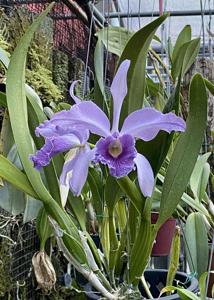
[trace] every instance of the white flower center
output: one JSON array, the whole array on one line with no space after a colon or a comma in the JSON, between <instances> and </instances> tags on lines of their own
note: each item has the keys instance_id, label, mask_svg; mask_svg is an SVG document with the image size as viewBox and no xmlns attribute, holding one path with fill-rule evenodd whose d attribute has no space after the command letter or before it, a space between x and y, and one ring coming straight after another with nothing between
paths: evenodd
<instances>
[{"instance_id":1,"label":"white flower center","mask_svg":"<svg viewBox=\"0 0 214 300\"><path fill-rule=\"evenodd\" d=\"M110 143L108 147L109 154L113 157L116 158L121 154L123 149L121 143L119 139L116 139L116 140Z\"/></svg>"}]
</instances>

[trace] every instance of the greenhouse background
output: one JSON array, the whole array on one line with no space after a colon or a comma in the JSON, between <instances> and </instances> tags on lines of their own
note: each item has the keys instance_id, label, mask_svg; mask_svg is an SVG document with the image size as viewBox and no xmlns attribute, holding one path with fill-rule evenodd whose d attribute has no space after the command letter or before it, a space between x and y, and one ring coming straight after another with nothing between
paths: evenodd
<instances>
[{"instance_id":1,"label":"greenhouse background","mask_svg":"<svg viewBox=\"0 0 214 300\"><path fill-rule=\"evenodd\" d=\"M115 75L115 71L120 63L120 56L124 48L124 41L128 42L131 37L145 26L167 13L168 17L158 28L146 54L145 69L146 84L145 91L145 106L152 106L161 111L165 104L164 99L170 99L171 95L176 92L176 85L179 78L172 79L172 62L170 56L170 46L174 47L181 31L186 25L190 25L192 31L191 40L200 38L200 44L197 55L181 78L181 105L179 114L186 122L189 112L188 94L194 72L198 72L214 85L214 0L202 0L177 1L169 0L100 0L95 1L83 0L56 0L53 8L44 19L42 25L34 34L28 53L25 78L26 82L37 94L42 104L44 114L48 120L57 113L75 104L75 97L69 88L73 81L79 80L80 84L75 86L75 95L83 100L101 98L99 105L103 110L108 111L105 106L111 97L111 84ZM1 160L0 162L0 299L81 299L107 299L89 285L88 281L72 264L63 253L63 247L59 248L60 229L50 222L53 228L51 237L47 239L45 248L51 259L57 274L53 289L43 289L39 283L32 265L32 257L40 251L41 236L38 232L37 218L41 218L42 201L34 201L32 196L27 194L13 186L1 173ZM212 258L214 247L213 229L214 219L214 155L213 151L214 139L214 86L208 91L208 117L199 156L204 165L195 169L195 175L199 174L200 180L191 179L183 194L186 201L182 205L179 203L174 214L180 227L181 244L179 257L177 263L177 270L188 274L184 287L199 274L193 260L203 260L203 239L195 242L195 247L200 247L201 255L195 257L188 248L188 240L192 234L185 232L188 215L195 214L197 220L199 213L204 216L198 222L207 230L206 239L209 244L209 257L206 268L208 272L205 289L207 299L212 299L212 287L214 283L214 258ZM6 94L7 74L4 55L10 58L27 29L46 8L51 1L45 0L0 0L0 145L0 152L12 163L25 174L11 129L9 107L2 105L1 97ZM105 221L106 215L105 192L100 192L103 203L95 205L93 201L95 186L87 194L84 190L82 194L83 209L84 219L88 232L98 238L95 243L99 250L100 260L105 262L103 251L107 242L98 235L108 234L104 225L100 227L101 219ZM168 269L171 263L171 255L167 254L151 255L147 265L149 269ZM174 142L157 176L158 187L163 184L161 176L165 176L165 169L169 164L172 148L176 146L177 141L177 134ZM78 229L82 232L81 221L75 220L76 212L69 199L65 207ZM199 181L204 189L203 195L200 201L195 195L194 184ZM123 260L129 266L129 242ZM117 242L121 243L120 226L115 231ZM161 188L153 198L154 209L158 210L157 198ZM131 213L122 206L128 224ZM97 73L98 65L103 73L101 80ZM118 210L115 219L116 227L120 215ZM102 52L97 45L99 40L102 40ZM120 200L124 200L128 207L127 198L124 194ZM106 183L104 175L101 175L101 183ZM92 137L90 143L95 145L96 138ZM137 297L133 298L127 296L123 299L142 299ZM158 289L165 287L160 281ZM86 188L91 187L91 177ZM131 237L127 229L127 241ZM107 270L103 262L102 272ZM112 278L107 272L106 279ZM40 177L45 178L43 170ZM195 205L191 199L198 201ZM116 285L113 280L113 291Z\"/></svg>"}]
</instances>

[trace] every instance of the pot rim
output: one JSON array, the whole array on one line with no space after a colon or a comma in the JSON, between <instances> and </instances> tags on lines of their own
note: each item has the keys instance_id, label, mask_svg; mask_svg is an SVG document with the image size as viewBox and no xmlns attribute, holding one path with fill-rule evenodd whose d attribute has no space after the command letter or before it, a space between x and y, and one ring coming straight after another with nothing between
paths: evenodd
<instances>
[{"instance_id":1,"label":"pot rim","mask_svg":"<svg viewBox=\"0 0 214 300\"><path fill-rule=\"evenodd\" d=\"M193 292L197 292L198 290L198 280L194 277L193 276L190 280L190 286L186 289ZM144 271L144 275L146 273L155 273L168 273L168 269L147 269ZM155 299L162 300L167 300L180 299L177 293L176 294L162 297L158 298L153 298L153 300L157 300ZM177 275L183 276L187 278L188 276L188 274L184 272L177 271L176 274Z\"/></svg>"}]
</instances>

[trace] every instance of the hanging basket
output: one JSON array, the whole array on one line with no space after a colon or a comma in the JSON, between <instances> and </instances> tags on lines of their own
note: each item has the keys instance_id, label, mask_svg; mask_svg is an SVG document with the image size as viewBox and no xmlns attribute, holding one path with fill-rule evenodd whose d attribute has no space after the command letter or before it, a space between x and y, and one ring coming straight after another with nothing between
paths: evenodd
<instances>
[{"instance_id":1,"label":"hanging basket","mask_svg":"<svg viewBox=\"0 0 214 300\"><path fill-rule=\"evenodd\" d=\"M169 218L160 228L157 234L157 235L152 251L151 256L155 257L158 256L166 256L170 254L170 250L173 237L175 231L176 223L176 219L173 218ZM159 213L153 212L151 216L151 223L154 224L156 223L159 215Z\"/></svg>"}]
</instances>

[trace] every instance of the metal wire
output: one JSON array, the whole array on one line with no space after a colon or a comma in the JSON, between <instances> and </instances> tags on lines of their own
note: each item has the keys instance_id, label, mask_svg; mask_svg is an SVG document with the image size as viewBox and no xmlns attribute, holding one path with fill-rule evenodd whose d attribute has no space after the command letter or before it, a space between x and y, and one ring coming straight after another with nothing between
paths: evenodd
<instances>
[{"instance_id":1,"label":"metal wire","mask_svg":"<svg viewBox=\"0 0 214 300\"><path fill-rule=\"evenodd\" d=\"M107 70L109 55L109 21L110 5L110 0L107 0L107 24L108 24L106 32L107 36L106 51L105 62L104 67L105 65L104 70L104 86L106 86L107 76Z\"/></svg>"},{"instance_id":2,"label":"metal wire","mask_svg":"<svg viewBox=\"0 0 214 300\"><path fill-rule=\"evenodd\" d=\"M88 42L86 58L85 67L84 77L83 88L83 97L84 99L86 94L87 88L87 79L88 69L89 59L91 43L92 36L92 32L94 17L94 0L92 2L92 10L91 14L92 14L90 23L89 32Z\"/></svg>"},{"instance_id":3,"label":"metal wire","mask_svg":"<svg viewBox=\"0 0 214 300\"><path fill-rule=\"evenodd\" d=\"M205 32L204 17L204 13L206 2L206 0L205 0L204 5L204 6L203 8L203 4L202 0L200 0L201 17L202 25L202 29L203 45L203 59L205 56Z\"/></svg>"},{"instance_id":4,"label":"metal wire","mask_svg":"<svg viewBox=\"0 0 214 300\"><path fill-rule=\"evenodd\" d=\"M138 13L139 11L138 20L138 24L140 30L141 27L141 19L140 15L141 9L141 0L139 0L138 7Z\"/></svg>"}]
</instances>

